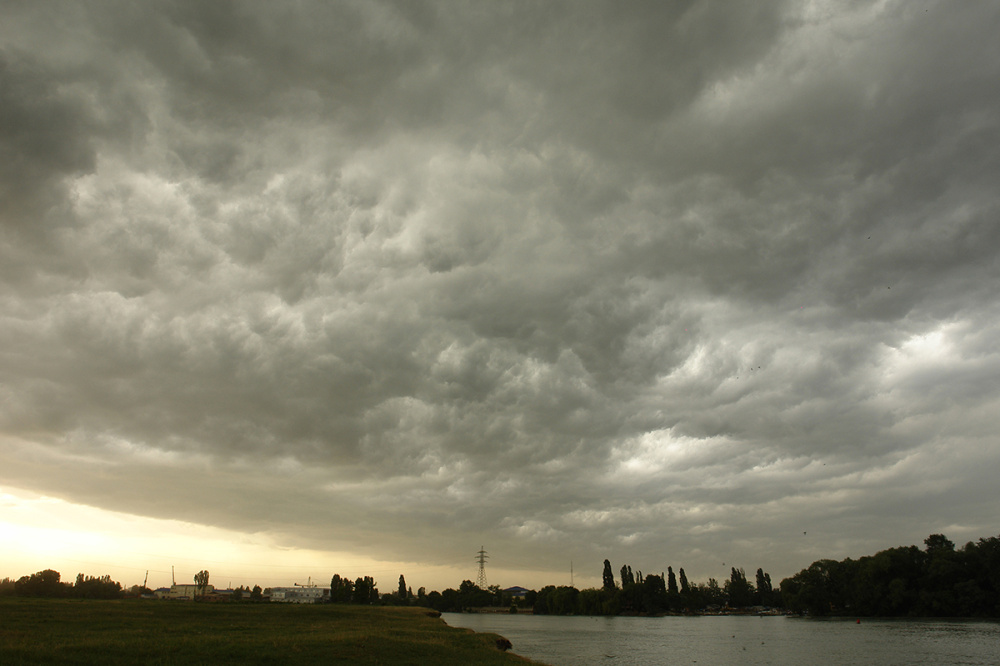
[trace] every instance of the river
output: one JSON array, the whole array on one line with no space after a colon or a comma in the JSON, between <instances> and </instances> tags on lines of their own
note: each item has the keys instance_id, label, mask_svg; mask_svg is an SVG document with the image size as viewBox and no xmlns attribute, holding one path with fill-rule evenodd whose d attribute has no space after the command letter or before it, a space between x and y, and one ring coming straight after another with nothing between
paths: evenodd
<instances>
[{"instance_id":1,"label":"river","mask_svg":"<svg viewBox=\"0 0 1000 666\"><path fill-rule=\"evenodd\" d=\"M1000 663L1000 623L993 621L925 619L838 619L816 620L774 616L622 617L550 616L444 613L448 625L499 634L511 640L514 653L555 666L676 664L729 665L815 665L819 666L886 665L983 665Z\"/></svg>"}]
</instances>

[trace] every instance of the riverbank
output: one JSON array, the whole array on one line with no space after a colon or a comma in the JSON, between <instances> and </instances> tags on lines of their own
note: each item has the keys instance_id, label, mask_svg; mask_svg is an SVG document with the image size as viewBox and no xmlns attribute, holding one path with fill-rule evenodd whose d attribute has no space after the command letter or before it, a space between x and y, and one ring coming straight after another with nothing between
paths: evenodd
<instances>
[{"instance_id":1,"label":"riverbank","mask_svg":"<svg viewBox=\"0 0 1000 666\"><path fill-rule=\"evenodd\" d=\"M345 664L525 664L536 663L497 648L501 636L448 626L441 618L423 608L370 607L343 605L245 604L210 604L138 600L108 601L37 599L2 597L0 603L0 662L6 664L74 663L79 664L124 664L261 663L302 664L334 661Z\"/></svg>"}]
</instances>

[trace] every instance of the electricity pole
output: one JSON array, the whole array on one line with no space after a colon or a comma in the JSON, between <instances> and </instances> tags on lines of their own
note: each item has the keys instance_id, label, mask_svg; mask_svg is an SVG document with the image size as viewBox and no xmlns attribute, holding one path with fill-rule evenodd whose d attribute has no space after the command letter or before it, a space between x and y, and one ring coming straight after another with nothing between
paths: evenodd
<instances>
[{"instance_id":1,"label":"electricity pole","mask_svg":"<svg viewBox=\"0 0 1000 666\"><path fill-rule=\"evenodd\" d=\"M479 564L479 571L477 581L477 586L483 590L487 589L487 580L485 570L485 562L489 557L481 545L481 550L478 551L476 559Z\"/></svg>"}]
</instances>

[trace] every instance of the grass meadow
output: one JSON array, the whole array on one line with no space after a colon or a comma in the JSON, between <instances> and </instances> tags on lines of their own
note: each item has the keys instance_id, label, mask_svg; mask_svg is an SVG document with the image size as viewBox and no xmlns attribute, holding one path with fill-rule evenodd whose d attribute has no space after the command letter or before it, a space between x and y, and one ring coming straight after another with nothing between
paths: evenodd
<instances>
[{"instance_id":1,"label":"grass meadow","mask_svg":"<svg viewBox=\"0 0 1000 666\"><path fill-rule=\"evenodd\" d=\"M0 664L213 664L224 663L267 664L329 663L350 664L524 664L532 662L496 649L497 634L480 634L446 625L441 619L428 615L428 609L331 605L201 603L147 600L98 601L1 597L0 602Z\"/></svg>"}]
</instances>

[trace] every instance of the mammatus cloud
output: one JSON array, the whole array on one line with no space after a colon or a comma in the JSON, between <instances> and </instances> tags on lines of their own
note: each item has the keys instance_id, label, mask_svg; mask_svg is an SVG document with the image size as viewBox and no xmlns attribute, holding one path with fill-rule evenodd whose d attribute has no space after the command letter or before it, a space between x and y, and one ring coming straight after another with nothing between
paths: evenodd
<instances>
[{"instance_id":1,"label":"mammatus cloud","mask_svg":"<svg viewBox=\"0 0 1000 666\"><path fill-rule=\"evenodd\" d=\"M483 541L502 542L514 567L563 569L567 552L578 562L610 558L646 568L685 566L692 578L716 574L714 559L789 574L818 557L857 555L943 531L958 540L997 533L986 470L996 463L998 228L997 10L990 6L902 3L734 8L695 2L640 9L601 4L537 5L182 3L13 6L0 33L0 277L0 431L5 439L1 482L99 507L289 538L299 545L435 564L466 555Z\"/></svg>"}]
</instances>

